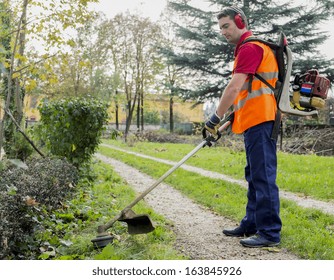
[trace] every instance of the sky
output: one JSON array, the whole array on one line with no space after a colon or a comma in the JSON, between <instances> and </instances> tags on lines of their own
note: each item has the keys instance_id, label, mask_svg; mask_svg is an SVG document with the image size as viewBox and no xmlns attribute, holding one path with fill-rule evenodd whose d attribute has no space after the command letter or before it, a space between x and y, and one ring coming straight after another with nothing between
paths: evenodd
<instances>
[{"instance_id":1,"label":"sky","mask_svg":"<svg viewBox=\"0 0 334 280\"><path fill-rule=\"evenodd\" d=\"M92 5L97 11L101 11L106 14L107 17L112 17L117 14L123 12L127 11L134 12L139 12L143 16L151 18L153 21L157 21L161 13L166 6L167 0L99 0L101 1L97 4ZM324 45L320 46L319 50L323 55L329 59L334 59L334 30L333 26L334 20L324 25L324 30L329 31L330 36ZM196 6L204 8L206 4L206 0L192 0L190 4Z\"/></svg>"}]
</instances>

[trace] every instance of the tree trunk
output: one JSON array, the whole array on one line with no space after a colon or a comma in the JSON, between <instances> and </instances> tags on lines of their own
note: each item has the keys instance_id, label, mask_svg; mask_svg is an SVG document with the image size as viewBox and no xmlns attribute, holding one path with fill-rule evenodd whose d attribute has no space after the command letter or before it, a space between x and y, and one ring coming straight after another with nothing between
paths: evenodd
<instances>
[{"instance_id":1,"label":"tree trunk","mask_svg":"<svg viewBox=\"0 0 334 280\"><path fill-rule=\"evenodd\" d=\"M137 112L136 110L137 116L137 132L141 131L140 130L140 102L141 96L140 93L137 101Z\"/></svg>"},{"instance_id":2,"label":"tree trunk","mask_svg":"<svg viewBox=\"0 0 334 280\"><path fill-rule=\"evenodd\" d=\"M13 50L11 53L10 50L11 33L8 32L7 38L3 38L2 42L5 49L8 51L7 60L10 61L10 66L7 70L7 78L4 79L4 84L6 101L3 119L0 126L0 151L5 143L4 148L7 154L11 157L15 156L16 152L14 146L14 142L15 126L12 120L7 118L7 112L12 111L16 121L20 126L23 116L23 101L24 95L19 82L18 78L13 79L14 67L16 63L18 72L22 64L20 58L15 64L15 57L18 46L19 48L18 53L21 57L24 55L26 23L26 17L28 2L28 0L24 0L23 4L21 17L17 27L17 31L14 42ZM7 14L2 17L3 27L9 30L11 29L10 18L10 14ZM6 3L2 3L2 8L7 8ZM14 95L14 100L12 100L12 95Z\"/></svg>"},{"instance_id":3,"label":"tree trunk","mask_svg":"<svg viewBox=\"0 0 334 280\"><path fill-rule=\"evenodd\" d=\"M124 135L125 139L125 141L127 141L127 137L130 130L131 122L132 122L132 118L135 106L137 99L137 93L134 98L133 102L132 104L131 99L128 100L127 105L127 109L128 113L126 119L126 126Z\"/></svg>"},{"instance_id":4,"label":"tree trunk","mask_svg":"<svg viewBox=\"0 0 334 280\"><path fill-rule=\"evenodd\" d=\"M140 110L141 126L141 130L143 133L144 129L144 99L143 84L143 79L141 82L141 99Z\"/></svg>"},{"instance_id":5,"label":"tree trunk","mask_svg":"<svg viewBox=\"0 0 334 280\"><path fill-rule=\"evenodd\" d=\"M116 89L115 94L116 95L115 102L115 115L116 129L119 130L119 107L117 98L118 92Z\"/></svg>"},{"instance_id":6,"label":"tree trunk","mask_svg":"<svg viewBox=\"0 0 334 280\"><path fill-rule=\"evenodd\" d=\"M14 112L14 116L17 123L21 125L23 117L23 107L25 91L24 89L20 87L20 83L18 78L15 81L15 100L16 112ZM22 21L21 26L22 26L19 34L19 54L22 58L24 55L25 50L26 32L26 27L27 21L26 17L28 4L28 0L24 0L23 7L22 18L21 16ZM17 68L20 69L22 65L22 61L19 59L18 61Z\"/></svg>"},{"instance_id":7,"label":"tree trunk","mask_svg":"<svg viewBox=\"0 0 334 280\"><path fill-rule=\"evenodd\" d=\"M174 124L173 109L174 100L173 102L173 97L171 94L169 102L169 108L170 124L170 133L173 133L174 131Z\"/></svg>"},{"instance_id":8,"label":"tree trunk","mask_svg":"<svg viewBox=\"0 0 334 280\"><path fill-rule=\"evenodd\" d=\"M11 82L12 82L10 74L10 68L6 68L6 75L4 75L3 82L3 86L4 90L3 94L6 101L5 107L3 114L3 119L1 120L0 127L0 152L2 149L3 145L5 141L5 124L7 117L6 113L6 109L9 109L10 104L11 100L11 90L8 89L8 87L11 87ZM2 38L2 43L3 47L6 52L6 53L5 57L7 61L11 61L10 46L11 38L9 30L10 30L10 14L6 13L1 13L0 15L4 33L7 33L7 36ZM0 3L1 10L8 10L8 3L4 2Z\"/></svg>"}]
</instances>

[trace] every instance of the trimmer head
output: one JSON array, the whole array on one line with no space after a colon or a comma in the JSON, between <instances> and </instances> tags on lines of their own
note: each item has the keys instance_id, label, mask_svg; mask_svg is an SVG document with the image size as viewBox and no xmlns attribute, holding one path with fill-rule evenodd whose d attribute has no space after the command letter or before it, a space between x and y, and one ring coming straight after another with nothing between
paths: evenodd
<instances>
[{"instance_id":1,"label":"trimmer head","mask_svg":"<svg viewBox=\"0 0 334 280\"><path fill-rule=\"evenodd\" d=\"M101 248L103 248L113 241L114 237L114 236L109 234L106 230L105 226L104 225L100 225L98 228L98 233L96 238L91 240L91 241L96 249Z\"/></svg>"},{"instance_id":2,"label":"trimmer head","mask_svg":"<svg viewBox=\"0 0 334 280\"><path fill-rule=\"evenodd\" d=\"M143 214L137 215L133 210L129 209L124 209L121 214L121 215L116 217L110 222L105 225L100 225L98 228L98 233L96 238L91 240L95 248L103 248L114 240L114 236L109 234L106 230L112 226L114 222L118 221L127 223L128 227L128 234L145 234L150 232L154 230L155 228L150 218L147 214Z\"/></svg>"},{"instance_id":3,"label":"trimmer head","mask_svg":"<svg viewBox=\"0 0 334 280\"><path fill-rule=\"evenodd\" d=\"M101 248L103 248L113 241L114 237L115 236L110 235L107 235L103 236L99 236L94 239L91 240L91 241L96 249Z\"/></svg>"}]
</instances>

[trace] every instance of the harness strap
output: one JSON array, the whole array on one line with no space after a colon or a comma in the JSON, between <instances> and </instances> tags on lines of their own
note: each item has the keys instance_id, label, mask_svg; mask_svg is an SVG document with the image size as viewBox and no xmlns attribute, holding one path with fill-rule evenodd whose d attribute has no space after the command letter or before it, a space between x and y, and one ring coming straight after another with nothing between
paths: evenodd
<instances>
[{"instance_id":1,"label":"harness strap","mask_svg":"<svg viewBox=\"0 0 334 280\"><path fill-rule=\"evenodd\" d=\"M273 92L275 95L275 88L269 83L260 75L257 73L255 73L255 77L256 77L262 82L268 86Z\"/></svg>"},{"instance_id":2,"label":"harness strap","mask_svg":"<svg viewBox=\"0 0 334 280\"><path fill-rule=\"evenodd\" d=\"M279 133L281 129L282 122L281 119L281 112L277 106L277 111L275 117L274 125L273 130L271 135L271 139L277 141ZM254 76L269 87L273 92L275 95L275 88L265 80L262 76L257 73L255 73ZM251 76L250 81L250 87L251 89L251 84L253 80L253 76ZM252 90L248 91L251 92L251 91Z\"/></svg>"},{"instance_id":3,"label":"harness strap","mask_svg":"<svg viewBox=\"0 0 334 280\"><path fill-rule=\"evenodd\" d=\"M271 139L277 141L280 130L281 132L282 122L281 117L282 115L280 110L278 109L277 108L277 112L276 112L274 124L271 136Z\"/></svg>"}]
</instances>

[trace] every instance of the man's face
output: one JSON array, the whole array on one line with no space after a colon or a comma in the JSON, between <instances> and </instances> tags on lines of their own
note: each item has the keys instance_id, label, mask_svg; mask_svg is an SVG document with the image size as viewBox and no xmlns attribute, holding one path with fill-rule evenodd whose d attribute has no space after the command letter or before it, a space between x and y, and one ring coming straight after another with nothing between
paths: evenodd
<instances>
[{"instance_id":1,"label":"man's face","mask_svg":"<svg viewBox=\"0 0 334 280\"><path fill-rule=\"evenodd\" d=\"M241 29L238 28L235 23L234 20L230 19L230 17L223 17L219 19L218 24L219 22L220 33L226 38L227 42L233 44L237 44L242 34Z\"/></svg>"}]
</instances>

